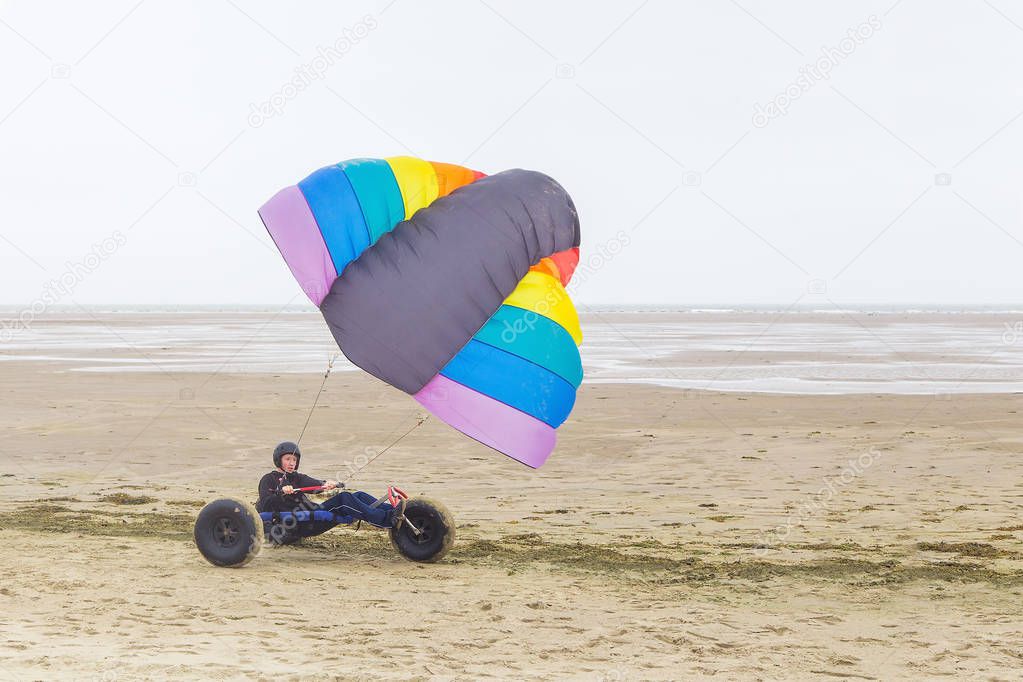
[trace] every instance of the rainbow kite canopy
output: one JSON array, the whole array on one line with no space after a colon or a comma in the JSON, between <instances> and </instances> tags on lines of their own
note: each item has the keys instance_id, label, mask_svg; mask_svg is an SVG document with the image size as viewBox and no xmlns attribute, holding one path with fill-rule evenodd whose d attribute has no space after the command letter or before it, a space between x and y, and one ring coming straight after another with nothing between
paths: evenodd
<instances>
[{"instance_id":1,"label":"rainbow kite canopy","mask_svg":"<svg viewBox=\"0 0 1023 682\"><path fill-rule=\"evenodd\" d=\"M322 313L344 355L357 366L411 395L440 419L469 436L531 467L541 466L555 446L557 429L570 413L583 375L578 347L582 337L577 313L565 290L579 259L579 221L572 199L556 181L540 173L517 169L488 176L468 168L407 157L356 159L320 169L292 187L281 190L258 211L298 283Z\"/></svg>"}]
</instances>

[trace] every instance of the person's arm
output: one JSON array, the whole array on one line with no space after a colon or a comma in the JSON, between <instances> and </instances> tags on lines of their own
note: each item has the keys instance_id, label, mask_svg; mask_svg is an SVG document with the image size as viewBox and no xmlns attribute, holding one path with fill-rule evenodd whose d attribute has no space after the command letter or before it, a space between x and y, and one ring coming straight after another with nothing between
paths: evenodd
<instances>
[{"instance_id":1,"label":"person's arm","mask_svg":"<svg viewBox=\"0 0 1023 682\"><path fill-rule=\"evenodd\" d=\"M302 487L323 486L328 490L338 487L338 482L332 479L320 480L301 474L300 475L300 483L297 487Z\"/></svg>"},{"instance_id":2,"label":"person's arm","mask_svg":"<svg viewBox=\"0 0 1023 682\"><path fill-rule=\"evenodd\" d=\"M260 481L258 487L259 498L257 506L260 510L264 510L268 501L274 498L278 498L280 494L278 487L280 478L272 474L266 474Z\"/></svg>"},{"instance_id":3,"label":"person's arm","mask_svg":"<svg viewBox=\"0 0 1023 682\"><path fill-rule=\"evenodd\" d=\"M296 474L294 487L311 487L324 485L324 481L312 477L304 474Z\"/></svg>"}]
</instances>

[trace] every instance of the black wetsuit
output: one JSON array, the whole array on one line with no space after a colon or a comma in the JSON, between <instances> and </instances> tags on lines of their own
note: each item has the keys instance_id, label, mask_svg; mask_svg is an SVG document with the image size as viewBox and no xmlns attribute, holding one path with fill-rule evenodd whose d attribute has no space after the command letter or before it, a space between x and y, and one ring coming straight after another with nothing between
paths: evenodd
<instances>
[{"instance_id":1,"label":"black wetsuit","mask_svg":"<svg viewBox=\"0 0 1023 682\"><path fill-rule=\"evenodd\" d=\"M318 505L300 491L287 496L280 491L283 486L289 485L295 488L317 486L323 485L325 482L297 472L288 474L275 470L263 476L258 484L259 498L256 506L258 512L283 512L325 510L333 511L359 519L364 519L378 526L390 526L393 520L392 513L394 508L389 503L379 500L362 491L352 492L343 490ZM317 534L333 526L334 522L316 522L307 526L303 525L303 534Z\"/></svg>"},{"instance_id":2,"label":"black wetsuit","mask_svg":"<svg viewBox=\"0 0 1023 682\"><path fill-rule=\"evenodd\" d=\"M282 494L281 489L287 484L294 488L318 486L322 486L325 482L298 472L286 473L276 470L263 476L260 480L258 486L259 499L256 506L258 511L263 512L306 510L315 509L319 506L307 498L305 493L299 492L288 495Z\"/></svg>"}]
</instances>

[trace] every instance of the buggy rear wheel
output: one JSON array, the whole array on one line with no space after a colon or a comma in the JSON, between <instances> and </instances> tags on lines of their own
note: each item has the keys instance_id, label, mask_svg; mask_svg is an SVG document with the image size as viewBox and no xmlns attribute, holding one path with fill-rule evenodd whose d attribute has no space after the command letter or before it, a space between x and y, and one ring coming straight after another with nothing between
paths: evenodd
<instances>
[{"instance_id":1,"label":"buggy rear wheel","mask_svg":"<svg viewBox=\"0 0 1023 682\"><path fill-rule=\"evenodd\" d=\"M412 561L429 563L439 561L450 549L455 539L455 525L451 515L444 505L426 498L412 498L407 501L404 514L406 520L398 527L391 528L390 537L392 545L404 557ZM419 530L419 535L413 530L412 526Z\"/></svg>"},{"instance_id":2,"label":"buggy rear wheel","mask_svg":"<svg viewBox=\"0 0 1023 682\"><path fill-rule=\"evenodd\" d=\"M200 512L195 523L194 532L194 542L205 559L215 566L240 567L252 560L262 547L264 534L260 517L251 504L234 499L224 498L209 503Z\"/></svg>"}]
</instances>

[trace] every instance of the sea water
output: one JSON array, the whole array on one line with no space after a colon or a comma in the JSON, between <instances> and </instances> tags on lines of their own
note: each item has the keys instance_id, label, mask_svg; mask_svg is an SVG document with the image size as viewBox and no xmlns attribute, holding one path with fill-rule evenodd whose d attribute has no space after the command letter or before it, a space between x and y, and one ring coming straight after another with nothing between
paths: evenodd
<instances>
[{"instance_id":1,"label":"sea water","mask_svg":"<svg viewBox=\"0 0 1023 682\"><path fill-rule=\"evenodd\" d=\"M585 339L581 350L587 382L634 382L689 389L815 394L840 393L1023 393L1023 312L972 310L959 312L915 310L847 311L634 308L626 310L590 307L581 312ZM13 325L12 312L0 313L8 322L0 342L0 361L38 361L51 363L56 372L167 372L322 373L335 356L334 371L356 371L338 349L320 314L303 308L137 308L86 308L50 313L26 326Z\"/></svg>"}]
</instances>

